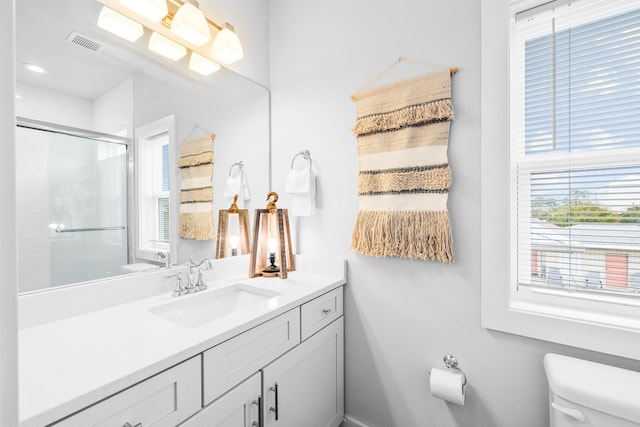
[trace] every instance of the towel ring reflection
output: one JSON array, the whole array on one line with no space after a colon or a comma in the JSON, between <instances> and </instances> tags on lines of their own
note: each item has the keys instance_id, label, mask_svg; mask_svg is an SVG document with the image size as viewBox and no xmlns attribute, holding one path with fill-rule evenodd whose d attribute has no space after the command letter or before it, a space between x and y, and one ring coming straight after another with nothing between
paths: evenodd
<instances>
[{"instance_id":1,"label":"towel ring reflection","mask_svg":"<svg viewBox=\"0 0 640 427\"><path fill-rule=\"evenodd\" d=\"M310 152L309 150L303 150L294 155L294 156L291 161L291 170L292 168L293 170L295 161L299 156L303 156L303 158L309 162L309 166L311 169L312 165L312 161L311 157Z\"/></svg>"},{"instance_id":2,"label":"towel ring reflection","mask_svg":"<svg viewBox=\"0 0 640 427\"><path fill-rule=\"evenodd\" d=\"M240 162L233 163L230 168L229 171L229 176L232 176L232 170L233 172L234 167L238 167L240 170L241 175L243 172L244 165L243 161L238 161Z\"/></svg>"}]
</instances>

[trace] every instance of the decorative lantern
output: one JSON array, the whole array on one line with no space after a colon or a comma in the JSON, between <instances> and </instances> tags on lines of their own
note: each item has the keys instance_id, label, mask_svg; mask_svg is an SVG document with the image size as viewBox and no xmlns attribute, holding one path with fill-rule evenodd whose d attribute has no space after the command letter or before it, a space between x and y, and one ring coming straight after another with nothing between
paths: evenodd
<instances>
[{"instance_id":1,"label":"decorative lantern","mask_svg":"<svg viewBox=\"0 0 640 427\"><path fill-rule=\"evenodd\" d=\"M216 259L243 254L249 253L249 221L247 209L239 209L237 205L238 194L235 194L232 204L228 210L220 210L219 213L217 238L216 247Z\"/></svg>"},{"instance_id":2,"label":"decorative lantern","mask_svg":"<svg viewBox=\"0 0 640 427\"><path fill-rule=\"evenodd\" d=\"M287 209L278 209L276 205L279 196L274 192L269 192L267 196L268 203L265 209L256 209L254 220L254 232L251 252L249 277L279 277L283 279L287 278L287 272L295 270L291 244L290 229ZM268 200L273 197L272 201Z\"/></svg>"}]
</instances>

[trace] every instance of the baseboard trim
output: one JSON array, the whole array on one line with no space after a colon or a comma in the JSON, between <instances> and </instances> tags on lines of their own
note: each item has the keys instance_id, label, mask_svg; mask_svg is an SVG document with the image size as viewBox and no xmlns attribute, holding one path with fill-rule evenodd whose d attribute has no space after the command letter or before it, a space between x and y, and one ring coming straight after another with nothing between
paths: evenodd
<instances>
[{"instance_id":1,"label":"baseboard trim","mask_svg":"<svg viewBox=\"0 0 640 427\"><path fill-rule=\"evenodd\" d=\"M372 427L355 418L350 416L345 416L345 417L342 424L341 423L341 427Z\"/></svg>"}]
</instances>

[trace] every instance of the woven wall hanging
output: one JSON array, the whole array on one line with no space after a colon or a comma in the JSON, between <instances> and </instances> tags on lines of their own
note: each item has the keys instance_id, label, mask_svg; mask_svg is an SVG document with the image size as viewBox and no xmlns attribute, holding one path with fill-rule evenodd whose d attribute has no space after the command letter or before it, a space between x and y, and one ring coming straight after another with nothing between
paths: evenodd
<instances>
[{"instance_id":1,"label":"woven wall hanging","mask_svg":"<svg viewBox=\"0 0 640 427\"><path fill-rule=\"evenodd\" d=\"M399 257L452 263L454 259L451 232L447 208L447 201L451 178L447 155L450 122L453 118L451 98L451 72L447 69L441 71L368 90L361 91L352 96L357 104L357 120L352 130L357 137L359 165L358 189L359 210L353 232L351 249L359 253L379 257Z\"/></svg>"},{"instance_id":2,"label":"woven wall hanging","mask_svg":"<svg viewBox=\"0 0 640 427\"><path fill-rule=\"evenodd\" d=\"M186 239L205 240L214 240L212 192L213 156L213 140L216 134L212 134L180 144L180 157L178 165L182 173L180 214L179 227L179 236Z\"/></svg>"}]
</instances>

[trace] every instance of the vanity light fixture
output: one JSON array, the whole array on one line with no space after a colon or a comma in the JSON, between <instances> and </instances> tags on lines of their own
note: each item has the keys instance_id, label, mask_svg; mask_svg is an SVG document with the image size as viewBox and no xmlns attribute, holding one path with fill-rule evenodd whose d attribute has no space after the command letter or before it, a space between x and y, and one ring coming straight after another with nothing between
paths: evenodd
<instances>
[{"instance_id":1,"label":"vanity light fixture","mask_svg":"<svg viewBox=\"0 0 640 427\"><path fill-rule=\"evenodd\" d=\"M135 41L144 34L143 26L139 23L105 6L103 6L99 15L97 25L113 34L131 42Z\"/></svg>"},{"instance_id":2,"label":"vanity light fixture","mask_svg":"<svg viewBox=\"0 0 640 427\"><path fill-rule=\"evenodd\" d=\"M249 277L279 277L283 279L287 279L287 273L295 270L290 233L290 229L287 209L278 209L276 205L278 198L277 192L270 192L267 196L268 203L265 209L256 209L254 219L254 231L251 249ZM273 201L268 201L273 197Z\"/></svg>"},{"instance_id":3,"label":"vanity light fixture","mask_svg":"<svg viewBox=\"0 0 640 427\"><path fill-rule=\"evenodd\" d=\"M200 46L207 42L211 39L211 32L206 17L195 0L187 0L177 11L171 22L171 32L186 41L196 46Z\"/></svg>"},{"instance_id":4,"label":"vanity light fixture","mask_svg":"<svg viewBox=\"0 0 640 427\"><path fill-rule=\"evenodd\" d=\"M191 70L206 76L220 69L220 64L228 65L244 57L242 45L232 26L226 23L222 26L208 19L200 8L197 0L99 0L104 4L98 18L98 26L131 42L138 40L147 30L151 33L148 48L153 51L176 61L190 53L188 65Z\"/></svg>"},{"instance_id":5,"label":"vanity light fixture","mask_svg":"<svg viewBox=\"0 0 640 427\"><path fill-rule=\"evenodd\" d=\"M161 22L168 14L168 8L166 0L119 0L120 4L152 22Z\"/></svg>"},{"instance_id":6,"label":"vanity light fixture","mask_svg":"<svg viewBox=\"0 0 640 427\"><path fill-rule=\"evenodd\" d=\"M189 65L189 69L190 69L203 75L203 76L207 76L217 71L221 68L218 64L214 62L195 52L192 52L190 58Z\"/></svg>"},{"instance_id":7,"label":"vanity light fixture","mask_svg":"<svg viewBox=\"0 0 640 427\"><path fill-rule=\"evenodd\" d=\"M216 246L216 259L224 258L249 253L249 218L247 209L239 209L237 204L238 196L236 193L229 209L219 211L218 228Z\"/></svg>"},{"instance_id":8,"label":"vanity light fixture","mask_svg":"<svg viewBox=\"0 0 640 427\"><path fill-rule=\"evenodd\" d=\"M148 49L175 61L179 60L187 54L187 49L178 43L158 33L153 32L149 40Z\"/></svg>"},{"instance_id":9,"label":"vanity light fixture","mask_svg":"<svg viewBox=\"0 0 640 427\"><path fill-rule=\"evenodd\" d=\"M213 58L227 65L231 64L243 58L244 56L242 46L238 37L233 28L229 23L225 23L217 34L212 45L211 54Z\"/></svg>"}]
</instances>

